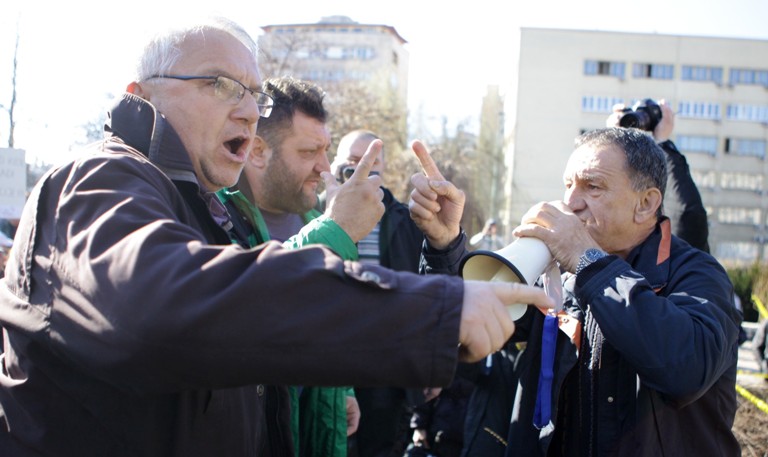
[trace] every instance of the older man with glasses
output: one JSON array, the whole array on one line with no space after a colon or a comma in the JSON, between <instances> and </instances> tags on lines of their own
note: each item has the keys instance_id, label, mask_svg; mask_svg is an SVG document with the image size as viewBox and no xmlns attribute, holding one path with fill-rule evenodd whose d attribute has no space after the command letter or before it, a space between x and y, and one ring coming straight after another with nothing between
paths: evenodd
<instances>
[{"instance_id":1,"label":"older man with glasses","mask_svg":"<svg viewBox=\"0 0 768 457\"><path fill-rule=\"evenodd\" d=\"M254 41L238 26L223 19L171 31L154 38L144 50L137 77L111 111L105 140L72 162L54 168L42 178L28 197L4 280L0 284L0 318L5 346L0 365L0 456L227 456L294 457L294 449L286 429L290 411L270 402L263 385L321 385L380 384L410 386L446 385L460 360L476 360L501 347L515 328L502 305L521 301L550 306L544 294L530 287L474 282L443 276L424 277L341 260L332 250L317 246L287 251L274 241L249 250L231 243L227 231L232 222L213 192L236 183L252 149L258 119L269 115L271 101L257 90L261 84ZM380 181L366 179L376 153L368 154L361 160L357 191L382 212Z\"/></svg>"}]
</instances>

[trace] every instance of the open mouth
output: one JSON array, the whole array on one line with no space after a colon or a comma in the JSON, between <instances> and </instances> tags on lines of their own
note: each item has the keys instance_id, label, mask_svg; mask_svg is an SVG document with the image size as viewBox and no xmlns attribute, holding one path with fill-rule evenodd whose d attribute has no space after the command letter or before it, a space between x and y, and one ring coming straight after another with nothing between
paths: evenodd
<instances>
[{"instance_id":1,"label":"open mouth","mask_svg":"<svg viewBox=\"0 0 768 457\"><path fill-rule=\"evenodd\" d=\"M243 137L239 137L226 141L223 145L229 150L231 154L235 155L239 155L244 144L246 143L246 139Z\"/></svg>"}]
</instances>

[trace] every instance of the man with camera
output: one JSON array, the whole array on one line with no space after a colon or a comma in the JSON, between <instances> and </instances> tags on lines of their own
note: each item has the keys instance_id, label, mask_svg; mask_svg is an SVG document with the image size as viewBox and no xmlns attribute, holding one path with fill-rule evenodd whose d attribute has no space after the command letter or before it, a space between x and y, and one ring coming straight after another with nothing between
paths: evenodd
<instances>
[{"instance_id":1,"label":"man with camera","mask_svg":"<svg viewBox=\"0 0 768 457\"><path fill-rule=\"evenodd\" d=\"M501 351L493 354L487 383L478 384L468 409L464 457L521 456L690 456L735 457L740 455L739 445L731 430L737 405L735 386L740 316L733 304L733 288L723 267L711 256L672 235L669 219L661 212L667 177L665 154L651 137L636 128L612 128L593 130L578 137L564 172L564 196L561 201L541 202L529 210L513 233L518 237L536 237L545 243L562 270L562 310L555 315L531 306L516 323L516 331ZM464 200L454 186L434 185L443 179L427 151L414 147L426 173L413 176L411 214L430 242L424 252L425 265L434 272L457 272L455 259L462 257L460 218Z\"/></svg>"},{"instance_id":2,"label":"man with camera","mask_svg":"<svg viewBox=\"0 0 768 457\"><path fill-rule=\"evenodd\" d=\"M416 390L393 387L355 387L355 394L360 407L361 417L357 432L350 437L350 457L368 457L402 455L409 441L409 425L412 405L422 401ZM396 199L390 190L382 186L385 211L381 219L370 233L358 242L359 262L376 264L400 271L418 272L420 254L424 236L410 218L408 207ZM370 144L379 139L373 131L358 129L348 133L341 138L330 170L342 184L351 176ZM371 170L371 174L382 175L385 169L385 154L382 148Z\"/></svg>"},{"instance_id":3,"label":"man with camera","mask_svg":"<svg viewBox=\"0 0 768 457\"><path fill-rule=\"evenodd\" d=\"M407 206L397 200L389 189L384 186L380 187L384 194L383 202L385 207L384 215L374 229L364 238L358 242L359 260L364 263L375 263L396 270L418 272L420 252L423 241L423 234L411 220ZM361 128L348 133L341 138L335 157L331 165L331 171L341 182L345 182L354 170L370 144L379 138L375 133ZM382 176L385 170L385 150L381 150L370 173Z\"/></svg>"}]
</instances>

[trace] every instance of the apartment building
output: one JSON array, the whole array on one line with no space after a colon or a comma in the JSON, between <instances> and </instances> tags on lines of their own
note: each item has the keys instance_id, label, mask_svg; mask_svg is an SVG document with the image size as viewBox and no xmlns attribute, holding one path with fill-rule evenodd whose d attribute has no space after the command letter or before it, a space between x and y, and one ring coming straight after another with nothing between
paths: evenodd
<instances>
[{"instance_id":1,"label":"apartment building","mask_svg":"<svg viewBox=\"0 0 768 457\"><path fill-rule=\"evenodd\" d=\"M400 36L394 27L380 24L361 24L345 16L328 16L316 23L302 24L267 25L262 27L263 33L259 38L259 46L263 50L262 69L266 76L275 76L290 74L298 78L313 81L325 87L337 82L359 81L390 89L396 94L401 106L407 106L408 73L409 54L405 46L406 40Z\"/></svg>"},{"instance_id":2,"label":"apartment building","mask_svg":"<svg viewBox=\"0 0 768 457\"><path fill-rule=\"evenodd\" d=\"M740 265L768 261L768 164L766 157L768 138L768 41L762 40L556 29L522 28L516 48L517 71L506 99L505 157L508 174L506 184L506 219L517 222L526 210L539 201L561 199L563 194L562 173L576 136L584 131L605 126L605 120L615 103L633 104L645 98L666 99L677 112L673 139L688 161L708 212L711 252L724 264Z\"/></svg>"}]
</instances>

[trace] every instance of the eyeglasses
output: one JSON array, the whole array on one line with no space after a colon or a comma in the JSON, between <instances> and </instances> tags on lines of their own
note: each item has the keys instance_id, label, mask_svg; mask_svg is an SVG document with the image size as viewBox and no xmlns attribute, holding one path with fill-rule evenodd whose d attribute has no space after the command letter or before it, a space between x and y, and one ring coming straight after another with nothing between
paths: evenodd
<instances>
[{"instance_id":1,"label":"eyeglasses","mask_svg":"<svg viewBox=\"0 0 768 457\"><path fill-rule=\"evenodd\" d=\"M267 118L271 114L274 104L274 100L267 94L249 88L239 81L225 76L196 76L174 75L151 75L148 79L160 78L182 80L182 81L197 80L213 80L214 92L215 96L221 100L235 104L239 103L248 91L255 99L259 109L260 117Z\"/></svg>"}]
</instances>

